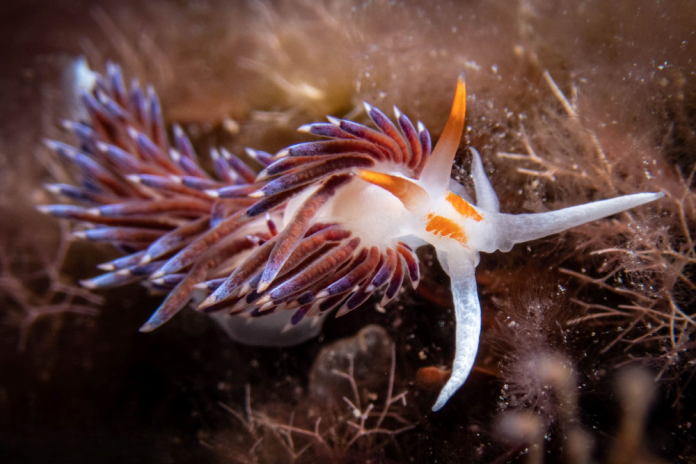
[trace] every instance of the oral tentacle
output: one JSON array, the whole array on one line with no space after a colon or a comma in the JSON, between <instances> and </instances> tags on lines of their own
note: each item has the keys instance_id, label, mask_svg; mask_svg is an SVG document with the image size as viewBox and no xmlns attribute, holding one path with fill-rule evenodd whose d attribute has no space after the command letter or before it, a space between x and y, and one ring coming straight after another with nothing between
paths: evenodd
<instances>
[{"instance_id":1,"label":"oral tentacle","mask_svg":"<svg viewBox=\"0 0 696 464\"><path fill-rule=\"evenodd\" d=\"M478 297L475 273L475 265L467 254L449 254L449 264L450 276L455 307L456 333L455 340L455 354L451 377L442 389L432 410L436 411L440 410L465 382L473 367L478 349L481 327L481 310Z\"/></svg>"},{"instance_id":2,"label":"oral tentacle","mask_svg":"<svg viewBox=\"0 0 696 464\"><path fill-rule=\"evenodd\" d=\"M453 193L460 197L471 204L475 204L474 200L470 196L466 190L464 186L454 179L452 178L449 183L448 190Z\"/></svg>"}]
</instances>

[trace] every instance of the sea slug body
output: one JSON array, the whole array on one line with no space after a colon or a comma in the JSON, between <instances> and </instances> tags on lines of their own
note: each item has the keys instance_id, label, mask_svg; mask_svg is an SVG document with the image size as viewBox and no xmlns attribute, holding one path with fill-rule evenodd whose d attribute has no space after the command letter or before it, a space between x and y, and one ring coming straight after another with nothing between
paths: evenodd
<instances>
[{"instance_id":1,"label":"sea slug body","mask_svg":"<svg viewBox=\"0 0 696 464\"><path fill-rule=\"evenodd\" d=\"M330 117L329 122L304 125L298 130L327 139L290 146L274 156L253 150L249 152L264 169L257 175L235 155L223 150L211 152L216 178L200 168L190 143L181 129L174 126L175 146L170 148L156 95L150 88L145 94L135 82L128 91L117 66L109 65L105 79L97 75L92 91L81 95L90 120L66 125L79 141L80 149L52 141L47 144L79 169L83 186L53 185L50 190L88 206L56 205L39 207L45 212L93 226L78 235L88 240L110 242L121 248L127 256L99 266L108 273L83 283L90 288L110 287L139 281L168 296L141 330L147 332L165 323L198 293L203 295L198 311L231 313L236 318L273 318L282 312L285 322L274 330L283 334L337 310L337 317L357 308L376 292L384 289L383 305L394 298L406 279L415 287L421 278L414 246L432 244L452 283L456 321L456 348L451 377L442 390L432 410L440 410L465 381L475 362L481 327L481 312L474 273L481 252L508 251L517 243L537 239L656 200L662 193L634 194L546 213L513 215L500 212L499 201L485 173L479 154L471 147L475 202L449 178L464 126L467 95L463 76L459 79L449 120L433 151L428 131L395 108L395 122L369 103L364 108L377 129Z\"/></svg>"}]
</instances>

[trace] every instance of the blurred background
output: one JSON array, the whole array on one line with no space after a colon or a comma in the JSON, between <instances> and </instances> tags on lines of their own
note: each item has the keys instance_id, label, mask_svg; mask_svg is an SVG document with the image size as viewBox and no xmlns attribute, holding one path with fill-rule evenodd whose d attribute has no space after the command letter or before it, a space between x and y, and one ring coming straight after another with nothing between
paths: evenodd
<instances>
[{"instance_id":1,"label":"blurred background","mask_svg":"<svg viewBox=\"0 0 696 464\"><path fill-rule=\"evenodd\" d=\"M694 234L696 230L696 4L689 2L571 0L363 1L163 1L3 0L0 13L0 462L263 462L696 462L693 438L696 306ZM159 94L167 123L181 123L200 154L220 145L241 156L246 146L271 152L307 139L296 127L332 115L364 122L363 99L389 113L393 105L427 126L436 140L447 118L457 75L466 71L468 95L466 142L479 149L505 212L538 212L628 193L663 190L668 196L656 204L500 254L484 256L477 275L484 316L482 346L472 378L440 413L429 412L452 358L454 330L448 280L430 249L419 250L425 280L383 309L374 300L339 320L329 319L321 338L290 349L259 349L234 344L208 317L186 310L153 334L137 332L161 300L136 285L92 295L76 282L97 275L96 264L119 255L113 248L70 241L69 226L35 212L34 205L54 201L41 185L72 175L42 144L43 137L69 141L60 121L80 117L74 93L76 58L84 55L94 71L103 72L108 61L121 64L127 78L154 85ZM453 176L468 187L468 160L463 142ZM371 406L377 414L363 424L360 417Z\"/></svg>"}]
</instances>

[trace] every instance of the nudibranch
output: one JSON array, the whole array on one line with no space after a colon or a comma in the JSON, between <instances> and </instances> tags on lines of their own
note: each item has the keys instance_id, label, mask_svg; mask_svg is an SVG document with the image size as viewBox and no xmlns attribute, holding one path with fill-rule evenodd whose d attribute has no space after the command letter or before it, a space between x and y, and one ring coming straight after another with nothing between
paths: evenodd
<instances>
[{"instance_id":1,"label":"nudibranch","mask_svg":"<svg viewBox=\"0 0 696 464\"><path fill-rule=\"evenodd\" d=\"M141 330L150 331L167 321L190 301L196 291L203 293L199 311L231 313L234 320L253 319L273 321L266 337L281 336L337 310L336 317L355 309L383 288L382 305L393 299L406 279L415 287L420 279L419 263L413 248L431 243L451 280L456 320L456 344L452 373L432 409L439 410L465 382L473 366L479 345L481 314L475 277L480 252L509 251L515 244L540 238L659 199L662 193L635 194L544 213L516 215L501 213L498 198L486 175L478 152L470 147L475 202L450 176L462 135L466 109L466 91L463 76L459 78L449 119L431 154L431 137L421 122L416 125L395 107L395 122L369 103L364 108L377 129L329 116L329 122L304 125L298 130L327 139L290 146L275 155L249 151L264 168L258 175L231 153L212 151L217 180L199 167L191 145L181 129L174 127L175 148L169 147L156 94L150 89L145 96L136 83L127 91L117 66L110 65L105 80L97 75L92 89L81 96L90 121L65 125L79 138L79 149L53 141L48 145L75 164L82 174L83 186L53 185L50 190L84 203L86 207L63 205L41 207L45 212L96 226L76 234L87 239L115 243L128 255L100 266L108 273L84 283L89 287L107 287L138 281L169 295ZM244 332L258 334L251 324L234 330ZM246 341L262 345L247 335Z\"/></svg>"}]
</instances>

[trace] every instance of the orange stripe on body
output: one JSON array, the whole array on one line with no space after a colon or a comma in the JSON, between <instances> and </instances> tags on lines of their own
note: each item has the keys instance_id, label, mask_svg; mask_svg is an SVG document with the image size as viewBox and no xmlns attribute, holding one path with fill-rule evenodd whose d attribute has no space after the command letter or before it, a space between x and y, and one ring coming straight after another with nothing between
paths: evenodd
<instances>
[{"instance_id":1,"label":"orange stripe on body","mask_svg":"<svg viewBox=\"0 0 696 464\"><path fill-rule=\"evenodd\" d=\"M444 237L450 237L466 247L468 239L466 234L462 228L453 221L442 216L438 216L431 213L427 217L426 231Z\"/></svg>"},{"instance_id":2,"label":"orange stripe on body","mask_svg":"<svg viewBox=\"0 0 696 464\"><path fill-rule=\"evenodd\" d=\"M459 213L466 218L474 219L475 221L480 222L483 218L469 203L458 196L452 192L448 192L446 199L455 209Z\"/></svg>"}]
</instances>

